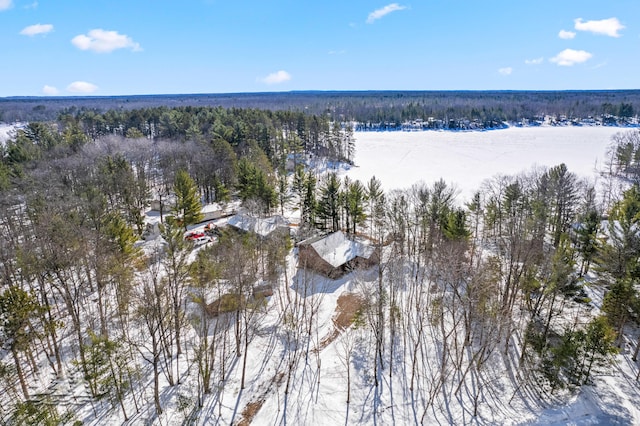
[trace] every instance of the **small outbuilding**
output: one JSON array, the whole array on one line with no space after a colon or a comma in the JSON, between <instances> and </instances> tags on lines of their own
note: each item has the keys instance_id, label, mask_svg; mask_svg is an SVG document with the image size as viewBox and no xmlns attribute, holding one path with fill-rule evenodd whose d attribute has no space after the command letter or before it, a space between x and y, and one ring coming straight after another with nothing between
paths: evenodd
<instances>
[{"instance_id":1,"label":"small outbuilding","mask_svg":"<svg viewBox=\"0 0 640 426\"><path fill-rule=\"evenodd\" d=\"M363 240L351 238L341 230L328 235L311 238L298 243L298 263L299 267L312 270L332 279L336 279L355 269L366 269L377 265L380 258L379 249L368 244Z\"/></svg>"}]
</instances>

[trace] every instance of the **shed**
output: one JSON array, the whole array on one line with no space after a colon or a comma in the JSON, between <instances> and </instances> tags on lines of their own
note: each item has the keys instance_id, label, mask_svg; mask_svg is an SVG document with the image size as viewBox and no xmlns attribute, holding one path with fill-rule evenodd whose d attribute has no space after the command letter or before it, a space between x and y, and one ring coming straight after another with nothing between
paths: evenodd
<instances>
[{"instance_id":1,"label":"shed","mask_svg":"<svg viewBox=\"0 0 640 426\"><path fill-rule=\"evenodd\" d=\"M298 243L298 263L299 267L310 269L315 271L332 279L336 279L340 277L354 269L371 267L379 263L379 249L368 244L364 241L351 238L341 231L337 231L328 235L311 238Z\"/></svg>"}]
</instances>

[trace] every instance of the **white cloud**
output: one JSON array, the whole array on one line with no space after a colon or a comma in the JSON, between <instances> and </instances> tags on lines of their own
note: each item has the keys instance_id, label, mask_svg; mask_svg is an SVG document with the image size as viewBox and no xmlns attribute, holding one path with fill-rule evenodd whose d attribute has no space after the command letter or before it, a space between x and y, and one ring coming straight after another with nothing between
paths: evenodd
<instances>
[{"instance_id":1,"label":"white cloud","mask_svg":"<svg viewBox=\"0 0 640 426\"><path fill-rule=\"evenodd\" d=\"M142 50L139 44L135 42L128 36L119 34L117 31L108 31L101 29L94 29L89 31L86 35L82 34L77 36L72 39L72 44L82 50L91 50L100 53L107 53L119 49L123 49L127 48L133 51L140 51Z\"/></svg>"},{"instance_id":2,"label":"white cloud","mask_svg":"<svg viewBox=\"0 0 640 426\"><path fill-rule=\"evenodd\" d=\"M272 73L265 77L259 80L269 85L282 83L291 80L292 76L287 72L282 70Z\"/></svg>"},{"instance_id":3,"label":"white cloud","mask_svg":"<svg viewBox=\"0 0 640 426\"><path fill-rule=\"evenodd\" d=\"M397 3L393 3L388 5L374 11L369 14L366 22L370 24L392 12L406 9L406 7L402 6Z\"/></svg>"},{"instance_id":4,"label":"white cloud","mask_svg":"<svg viewBox=\"0 0 640 426\"><path fill-rule=\"evenodd\" d=\"M342 55L346 53L346 50L342 49L344 50L332 50L327 53L330 55Z\"/></svg>"},{"instance_id":5,"label":"white cloud","mask_svg":"<svg viewBox=\"0 0 640 426\"><path fill-rule=\"evenodd\" d=\"M575 38L576 34L577 33L570 31L562 30L558 33L558 37L562 39L571 39Z\"/></svg>"},{"instance_id":6,"label":"white cloud","mask_svg":"<svg viewBox=\"0 0 640 426\"><path fill-rule=\"evenodd\" d=\"M30 36L34 36L40 34L45 34L53 31L53 25L49 24L36 24L34 25L28 26L21 30L20 34Z\"/></svg>"},{"instance_id":7,"label":"white cloud","mask_svg":"<svg viewBox=\"0 0 640 426\"><path fill-rule=\"evenodd\" d=\"M532 59L527 59L523 62L528 65L536 65L541 64L544 60L543 56L538 58Z\"/></svg>"},{"instance_id":8,"label":"white cloud","mask_svg":"<svg viewBox=\"0 0 640 426\"><path fill-rule=\"evenodd\" d=\"M511 75L513 71L513 68L511 67L506 67L498 69L498 72L502 75L506 75L504 76Z\"/></svg>"},{"instance_id":9,"label":"white cloud","mask_svg":"<svg viewBox=\"0 0 640 426\"><path fill-rule=\"evenodd\" d=\"M49 96L57 95L59 92L59 90L55 87L47 85L45 85L42 89L42 93L46 95L51 95Z\"/></svg>"},{"instance_id":10,"label":"white cloud","mask_svg":"<svg viewBox=\"0 0 640 426\"><path fill-rule=\"evenodd\" d=\"M86 82L82 81L76 81L67 86L67 91L74 93L91 93L95 92L98 88L97 86L91 83Z\"/></svg>"},{"instance_id":11,"label":"white cloud","mask_svg":"<svg viewBox=\"0 0 640 426\"><path fill-rule=\"evenodd\" d=\"M550 61L556 63L560 66L572 66L575 64L586 62L588 60L593 56L591 53L581 50L565 49L554 57L550 59Z\"/></svg>"},{"instance_id":12,"label":"white cloud","mask_svg":"<svg viewBox=\"0 0 640 426\"><path fill-rule=\"evenodd\" d=\"M583 22L582 18L575 19L575 29L581 31L585 31L612 37L620 37L619 31L626 27L620 23L616 17L600 20L592 20Z\"/></svg>"},{"instance_id":13,"label":"white cloud","mask_svg":"<svg viewBox=\"0 0 640 426\"><path fill-rule=\"evenodd\" d=\"M0 0L0 11L5 10L6 10L12 7L12 0Z\"/></svg>"}]
</instances>

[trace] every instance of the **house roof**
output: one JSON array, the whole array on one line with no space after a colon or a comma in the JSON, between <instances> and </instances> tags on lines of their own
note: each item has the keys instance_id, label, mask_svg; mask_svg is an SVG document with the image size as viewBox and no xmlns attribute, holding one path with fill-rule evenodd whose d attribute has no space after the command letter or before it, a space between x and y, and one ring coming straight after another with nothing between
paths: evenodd
<instances>
[{"instance_id":1,"label":"house roof","mask_svg":"<svg viewBox=\"0 0 640 426\"><path fill-rule=\"evenodd\" d=\"M228 225L246 232L251 232L261 236L266 237L279 228L284 228L289 226L289 222L283 217L278 215L266 218L258 218L243 214L237 214L228 219Z\"/></svg>"},{"instance_id":2,"label":"house roof","mask_svg":"<svg viewBox=\"0 0 640 426\"><path fill-rule=\"evenodd\" d=\"M224 210L223 209L221 205L217 203L213 203L205 205L204 205L201 210L202 213L210 213L220 211Z\"/></svg>"},{"instance_id":3,"label":"house roof","mask_svg":"<svg viewBox=\"0 0 640 426\"><path fill-rule=\"evenodd\" d=\"M336 268L358 257L369 259L376 249L360 241L349 239L346 234L341 231L337 231L324 237L316 237L300 242L299 245L310 245L316 252L319 256L333 267Z\"/></svg>"}]
</instances>

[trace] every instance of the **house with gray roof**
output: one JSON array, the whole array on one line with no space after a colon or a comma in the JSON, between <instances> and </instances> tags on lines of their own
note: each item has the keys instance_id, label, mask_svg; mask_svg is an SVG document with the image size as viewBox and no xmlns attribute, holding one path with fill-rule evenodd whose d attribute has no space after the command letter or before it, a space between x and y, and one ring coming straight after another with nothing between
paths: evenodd
<instances>
[{"instance_id":1,"label":"house with gray roof","mask_svg":"<svg viewBox=\"0 0 640 426\"><path fill-rule=\"evenodd\" d=\"M367 269L379 263L379 249L368 244L364 240L360 240L350 237L341 230L328 235L311 238L298 243L298 267L312 270L332 279L336 279L355 269Z\"/></svg>"},{"instance_id":2,"label":"house with gray roof","mask_svg":"<svg viewBox=\"0 0 640 426\"><path fill-rule=\"evenodd\" d=\"M275 233L284 233L289 234L289 222L284 217L277 215L265 218L259 218L246 214L240 213L233 216L228 219L227 225L239 231L251 233L255 234L262 238L266 238Z\"/></svg>"}]
</instances>

